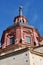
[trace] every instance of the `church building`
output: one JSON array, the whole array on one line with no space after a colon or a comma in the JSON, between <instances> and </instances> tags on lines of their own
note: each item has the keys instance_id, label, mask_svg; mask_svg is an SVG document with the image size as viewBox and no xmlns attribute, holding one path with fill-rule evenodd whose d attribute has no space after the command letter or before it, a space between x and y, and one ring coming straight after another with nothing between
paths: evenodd
<instances>
[{"instance_id":1,"label":"church building","mask_svg":"<svg viewBox=\"0 0 43 65\"><path fill-rule=\"evenodd\" d=\"M41 51L43 49L43 42L42 42L42 39L37 29L36 29L34 27L28 24L29 21L28 20L25 16L23 16L22 11L23 11L22 6L19 7L19 15L14 18L14 24L12 26L10 26L7 29L3 31L2 38L1 38L1 47L0 47L0 65L17 65L18 64L18 65L38 65L37 63L38 62L37 59L39 60L39 65L43 65L43 51ZM39 59L41 58L42 59L42 62L40 62L40 60ZM33 60L33 59L35 59ZM40 64L41 63L41 64Z\"/></svg>"}]
</instances>

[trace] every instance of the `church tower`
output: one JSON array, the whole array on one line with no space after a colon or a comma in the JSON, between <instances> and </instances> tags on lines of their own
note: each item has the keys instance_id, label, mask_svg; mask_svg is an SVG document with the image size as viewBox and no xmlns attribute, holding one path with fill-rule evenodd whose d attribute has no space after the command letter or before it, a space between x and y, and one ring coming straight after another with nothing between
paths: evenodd
<instances>
[{"instance_id":1,"label":"church tower","mask_svg":"<svg viewBox=\"0 0 43 65\"><path fill-rule=\"evenodd\" d=\"M23 16L22 12L23 10L21 5L19 8L19 15L14 18L14 25L13 25L9 27L5 30L4 30L2 35L1 42L2 48L6 48L6 47L11 45L22 44L28 46L32 46L32 47L41 45L39 44L40 40L40 36L37 30L38 29L36 29L32 26L28 24L28 21L26 17L24 16Z\"/></svg>"}]
</instances>

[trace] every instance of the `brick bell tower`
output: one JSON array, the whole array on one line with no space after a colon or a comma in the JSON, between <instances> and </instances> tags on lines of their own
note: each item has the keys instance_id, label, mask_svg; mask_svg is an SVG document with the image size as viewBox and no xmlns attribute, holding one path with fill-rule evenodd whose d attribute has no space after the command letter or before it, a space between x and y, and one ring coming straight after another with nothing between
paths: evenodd
<instances>
[{"instance_id":1,"label":"brick bell tower","mask_svg":"<svg viewBox=\"0 0 43 65\"><path fill-rule=\"evenodd\" d=\"M1 40L2 46L2 48L5 48L10 45L14 44L17 45L15 44L20 44L32 46L39 46L40 44L39 45L40 40L40 36L37 30L37 28L36 30L33 26L29 25L28 26L28 21L26 17L22 15L22 6L20 6L19 9L19 15L14 18L14 25L13 25L9 27L5 30L3 32Z\"/></svg>"}]
</instances>

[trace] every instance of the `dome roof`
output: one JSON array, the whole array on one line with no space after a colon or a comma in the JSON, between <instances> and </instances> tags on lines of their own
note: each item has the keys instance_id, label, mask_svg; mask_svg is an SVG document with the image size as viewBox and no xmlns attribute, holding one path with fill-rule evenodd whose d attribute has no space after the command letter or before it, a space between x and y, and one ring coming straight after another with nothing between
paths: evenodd
<instances>
[{"instance_id":1,"label":"dome roof","mask_svg":"<svg viewBox=\"0 0 43 65\"><path fill-rule=\"evenodd\" d=\"M19 9L19 16L16 16L14 19L14 23L21 22L27 22L27 18L26 17L22 15L22 6L20 6Z\"/></svg>"},{"instance_id":2,"label":"dome roof","mask_svg":"<svg viewBox=\"0 0 43 65\"><path fill-rule=\"evenodd\" d=\"M14 18L14 22L22 22L20 21L24 22L27 22L27 18L24 16L18 16Z\"/></svg>"}]
</instances>

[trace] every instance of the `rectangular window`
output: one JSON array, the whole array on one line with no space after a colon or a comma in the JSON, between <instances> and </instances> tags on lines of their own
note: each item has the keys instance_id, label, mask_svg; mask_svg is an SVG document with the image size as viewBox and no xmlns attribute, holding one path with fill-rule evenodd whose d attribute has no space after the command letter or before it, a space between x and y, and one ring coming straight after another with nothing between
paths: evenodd
<instances>
[{"instance_id":1,"label":"rectangular window","mask_svg":"<svg viewBox=\"0 0 43 65\"><path fill-rule=\"evenodd\" d=\"M26 36L26 42L29 43L30 43L30 37L28 36Z\"/></svg>"},{"instance_id":2,"label":"rectangular window","mask_svg":"<svg viewBox=\"0 0 43 65\"><path fill-rule=\"evenodd\" d=\"M14 37L13 37L11 38L10 39L10 44L14 44Z\"/></svg>"}]
</instances>

